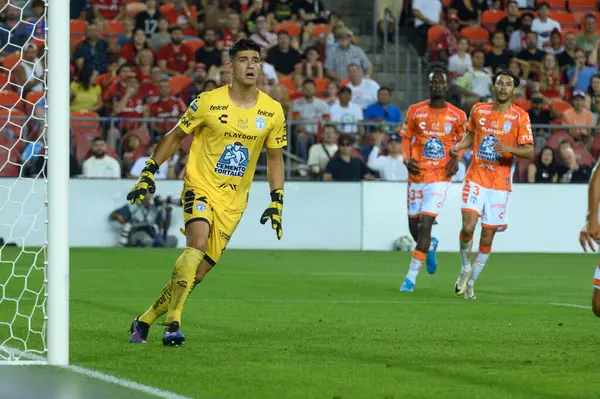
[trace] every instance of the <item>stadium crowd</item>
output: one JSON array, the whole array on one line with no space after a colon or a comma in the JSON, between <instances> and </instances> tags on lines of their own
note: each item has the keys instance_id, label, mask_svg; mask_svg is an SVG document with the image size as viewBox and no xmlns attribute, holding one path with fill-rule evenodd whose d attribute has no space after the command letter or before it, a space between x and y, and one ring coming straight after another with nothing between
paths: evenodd
<instances>
[{"instance_id":1,"label":"stadium crowd","mask_svg":"<svg viewBox=\"0 0 600 399\"><path fill-rule=\"evenodd\" d=\"M248 36L263 46L264 67L258 87L282 104L292 127L290 147L298 175L327 180L358 180L367 179L406 180L407 172L396 144L403 112L391 103L392 91L372 80L373 64L338 14L325 8L322 0L80 0L71 2L71 100L72 176L119 178L136 177L157 141L172 128L191 100L202 92L231 83L227 49L235 40ZM408 21L422 40L416 47L427 61L445 62L452 77L450 100L468 112L473 103L490 99L491 74L506 67L523 79L515 102L528 111L533 125L565 124L565 129L535 128L537 159L534 163L520 162L515 177L520 182L587 182L592 164L600 153L600 140L596 134L600 104L600 77L597 73L599 38L596 21L600 14L595 0L510 1L468 0L411 0ZM4 120L0 144L11 151L0 151L1 176L32 176L44 169L44 144L38 138L44 119L44 85L45 73L44 38L45 21L43 0L0 0L0 42L3 46L0 100L0 118ZM158 177L182 179L191 139L185 141L177 155L166 165ZM469 152L461 165L461 172L469 165Z\"/></svg>"},{"instance_id":2,"label":"stadium crowd","mask_svg":"<svg viewBox=\"0 0 600 399\"><path fill-rule=\"evenodd\" d=\"M72 175L88 177L134 177L158 140L172 128L187 106L198 94L231 83L231 76L225 64L228 60L228 47L238 39L248 37L261 44L264 67L258 83L261 90L281 102L289 120L334 122L334 141L341 134L357 137L366 130L356 124L364 119L397 124L401 122L401 111L390 104L391 90L370 79L373 70L371 62L339 15L326 9L321 0L183 0L161 1L91 0L77 4L71 20L71 104L73 160ZM15 116L36 116L25 124L27 142L22 142L20 151L10 151L11 162L2 169L2 175L37 174L43 165L43 143L36 140L44 114L42 97L45 59L43 55L44 13L43 0L34 0L29 15L14 2L8 3L0 20L12 29L7 37L0 37L4 46L2 66L18 72L3 77L8 84L0 95L0 104L12 109L10 129L13 133L5 141L23 138L20 125L12 126ZM300 168L300 175L322 176L325 165L315 149L324 126L319 123L294 125L291 149L303 166L308 161L309 167ZM186 140L179 153L165 168L164 178L181 178L185 172L185 161L191 140Z\"/></svg>"},{"instance_id":3,"label":"stadium crowd","mask_svg":"<svg viewBox=\"0 0 600 399\"><path fill-rule=\"evenodd\" d=\"M598 52L600 47L598 20L600 16L597 0L512 0L508 1L464 0L441 1L437 0L412 0L412 13L416 31L422 34L419 51L427 60L445 63L452 77L451 95L454 103L468 112L475 102L491 100L491 78L498 70L509 69L522 80L514 102L528 112L534 128L537 156L535 162L519 161L516 176L518 182L587 182L591 173L591 167L600 154L600 138L598 134L600 102L600 81ZM551 129L546 125L561 125L565 127Z\"/></svg>"}]
</instances>

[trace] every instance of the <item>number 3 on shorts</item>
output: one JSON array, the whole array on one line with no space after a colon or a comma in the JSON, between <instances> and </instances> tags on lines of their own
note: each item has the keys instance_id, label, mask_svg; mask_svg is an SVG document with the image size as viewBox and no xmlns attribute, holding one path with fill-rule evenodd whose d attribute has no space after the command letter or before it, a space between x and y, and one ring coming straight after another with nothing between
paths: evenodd
<instances>
[{"instance_id":1,"label":"number 3 on shorts","mask_svg":"<svg viewBox=\"0 0 600 399\"><path fill-rule=\"evenodd\" d=\"M423 199L423 191L421 190L417 190L411 189L409 193L409 198L412 202L413 201L417 199L419 200Z\"/></svg>"}]
</instances>

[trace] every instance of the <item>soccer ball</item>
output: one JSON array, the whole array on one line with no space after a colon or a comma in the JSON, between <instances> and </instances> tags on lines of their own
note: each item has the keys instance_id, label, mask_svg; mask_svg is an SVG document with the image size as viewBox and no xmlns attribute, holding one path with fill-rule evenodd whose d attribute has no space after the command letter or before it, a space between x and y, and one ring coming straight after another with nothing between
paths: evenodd
<instances>
[{"instance_id":1,"label":"soccer ball","mask_svg":"<svg viewBox=\"0 0 600 399\"><path fill-rule=\"evenodd\" d=\"M394 244L394 248L396 251L409 252L412 250L414 244L412 238L409 236L403 236L396 240Z\"/></svg>"}]
</instances>

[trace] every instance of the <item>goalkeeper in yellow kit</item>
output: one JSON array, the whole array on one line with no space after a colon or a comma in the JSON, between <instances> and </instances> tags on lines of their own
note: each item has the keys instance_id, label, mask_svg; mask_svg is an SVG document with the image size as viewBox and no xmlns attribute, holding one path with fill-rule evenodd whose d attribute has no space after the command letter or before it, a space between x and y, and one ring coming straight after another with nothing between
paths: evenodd
<instances>
[{"instance_id":1,"label":"goalkeeper in yellow kit","mask_svg":"<svg viewBox=\"0 0 600 399\"><path fill-rule=\"evenodd\" d=\"M257 79L261 71L260 46L251 40L241 39L229 49L233 79L232 84L199 95L190 105L174 129L162 139L127 198L132 203L141 203L146 194L155 192L154 175L161 164L171 157L189 133L194 135L187 165L182 196L183 213L187 246L176 262L171 279L164 287L161 294L148 310L132 322L130 343L146 343L150 326L160 316L167 313L166 328L163 334L163 344L169 346L181 345L186 341L180 329L182 309L189 294L219 260L239 222L245 209L258 158L264 145L266 145L271 202L259 220L263 224L270 220L278 239L282 239L282 217L284 174L283 148L287 143L285 118L281 105L257 88Z\"/></svg>"}]
</instances>

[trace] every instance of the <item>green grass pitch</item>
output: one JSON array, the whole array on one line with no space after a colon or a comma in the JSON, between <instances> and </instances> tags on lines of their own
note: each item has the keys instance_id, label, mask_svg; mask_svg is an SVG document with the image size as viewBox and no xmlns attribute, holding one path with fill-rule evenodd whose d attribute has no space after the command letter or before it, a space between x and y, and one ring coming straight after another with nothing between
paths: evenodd
<instances>
[{"instance_id":1,"label":"green grass pitch","mask_svg":"<svg viewBox=\"0 0 600 399\"><path fill-rule=\"evenodd\" d=\"M220 263L195 290L184 309L182 329L188 341L182 348L164 348L161 343L162 326L152 326L148 345L128 344L130 321L150 305L170 275L179 250L151 249L72 249L71 254L71 363L197 399L272 399L527 398L591 398L600 396L600 382L597 376L598 321L588 309L559 306L550 303L590 305L595 255L492 254L476 286L477 300L467 301L453 294L453 284L460 266L458 254L442 253L438 255L440 265L435 276L422 271L413 295L397 291L408 267L409 253L286 251L226 251ZM20 295L26 286L29 290L19 303L19 313L33 314L32 323L41 323L41 308L36 308L33 292L39 292L43 271L34 269L28 279L13 277L4 288L5 297ZM5 281L19 252L5 247L0 264L0 283ZM16 263L16 271L26 274L36 255L23 253ZM0 308L0 321L12 320L17 305L4 300ZM13 324L13 335L24 336L28 318L17 317ZM10 331L0 324L0 343ZM34 335L28 341L32 348L41 345ZM44 262L40 253L34 263ZM13 339L10 344L18 347L20 342Z\"/></svg>"}]
</instances>

